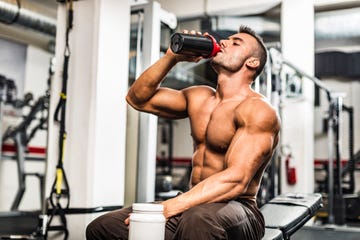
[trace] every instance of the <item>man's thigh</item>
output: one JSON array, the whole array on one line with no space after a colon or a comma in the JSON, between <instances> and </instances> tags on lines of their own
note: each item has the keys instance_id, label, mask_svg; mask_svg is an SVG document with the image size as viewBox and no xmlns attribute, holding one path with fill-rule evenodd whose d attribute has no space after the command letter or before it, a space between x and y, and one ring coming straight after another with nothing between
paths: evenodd
<instances>
[{"instance_id":1,"label":"man's thigh","mask_svg":"<svg viewBox=\"0 0 360 240\"><path fill-rule=\"evenodd\" d=\"M175 239L260 239L262 235L261 230L256 222L251 212L246 206L239 202L235 201L231 201L227 203L212 203L200 205L192 208L184 212L179 219L177 230L175 234Z\"/></svg>"},{"instance_id":2,"label":"man's thigh","mask_svg":"<svg viewBox=\"0 0 360 240\"><path fill-rule=\"evenodd\" d=\"M87 226L86 233L86 237L88 240L95 239L128 239L128 226L124 224L124 220L130 215L128 214L132 212L132 208L124 208L119 210L118 210L107 213L95 219Z\"/></svg>"},{"instance_id":3,"label":"man's thigh","mask_svg":"<svg viewBox=\"0 0 360 240\"><path fill-rule=\"evenodd\" d=\"M182 214L182 218L187 220L194 217L204 219L211 219L213 223L214 223L226 229L241 222L246 221L247 217L246 211L241 203L235 201L231 201L227 203L213 203L203 204L190 209Z\"/></svg>"}]
</instances>

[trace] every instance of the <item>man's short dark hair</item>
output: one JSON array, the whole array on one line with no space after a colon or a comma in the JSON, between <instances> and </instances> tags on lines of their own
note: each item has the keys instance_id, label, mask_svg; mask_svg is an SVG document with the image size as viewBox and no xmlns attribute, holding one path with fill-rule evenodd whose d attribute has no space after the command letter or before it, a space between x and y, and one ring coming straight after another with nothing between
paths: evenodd
<instances>
[{"instance_id":1,"label":"man's short dark hair","mask_svg":"<svg viewBox=\"0 0 360 240\"><path fill-rule=\"evenodd\" d=\"M261 37L251 28L245 25L241 25L239 29L239 33L245 33L250 35L254 37L258 43L259 45L258 50L256 53L258 56L260 60L260 63L258 68L256 72L256 77L259 76L262 72L266 63L267 59L267 50L265 45Z\"/></svg>"}]
</instances>

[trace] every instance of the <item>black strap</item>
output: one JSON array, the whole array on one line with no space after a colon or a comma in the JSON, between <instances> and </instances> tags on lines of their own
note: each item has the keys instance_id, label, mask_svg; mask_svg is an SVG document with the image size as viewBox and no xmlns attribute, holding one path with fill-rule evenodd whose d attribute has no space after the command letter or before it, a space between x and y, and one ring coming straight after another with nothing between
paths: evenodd
<instances>
[{"instance_id":1,"label":"black strap","mask_svg":"<svg viewBox=\"0 0 360 240\"><path fill-rule=\"evenodd\" d=\"M59 123L60 127L59 132L59 153L58 162L56 168L56 176L52 186L51 191L49 198L49 203L52 209L51 213L50 218L47 225L47 230L63 231L65 234L64 239L68 239L68 234L67 223L64 209L69 208L70 200L70 190L66 175L63 166L64 149L65 145L66 137L66 109L67 93L68 71L70 57L69 36L71 30L73 25L73 4L72 0L69 0L65 3L68 3L68 17L66 33L65 44L64 58L62 78L62 88L59 101L54 114L54 121ZM58 226L51 226L52 219L55 215L59 215L62 225ZM65 207L61 205L60 199L66 198L66 203Z\"/></svg>"},{"instance_id":2,"label":"black strap","mask_svg":"<svg viewBox=\"0 0 360 240\"><path fill-rule=\"evenodd\" d=\"M66 38L64 56L63 70L62 79L62 89L60 94L60 98L54 114L54 120L60 124L59 135L59 156L57 166L57 171L62 171L65 187L68 187L65 172L63 168L63 162L64 146L66 138L66 107L67 93L68 71L70 56L69 35L73 25L73 13L72 0L69 0L68 19L66 34ZM61 195L59 187L60 186L52 185L57 187L56 191L57 195ZM59 174L54 181L60 181L63 179L59 179Z\"/></svg>"}]
</instances>

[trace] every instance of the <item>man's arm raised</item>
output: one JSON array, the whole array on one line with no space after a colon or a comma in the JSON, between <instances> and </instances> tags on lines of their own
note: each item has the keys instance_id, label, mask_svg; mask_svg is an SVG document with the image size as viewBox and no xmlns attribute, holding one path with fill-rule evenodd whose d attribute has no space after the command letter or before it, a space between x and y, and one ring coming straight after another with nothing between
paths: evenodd
<instances>
[{"instance_id":1,"label":"man's arm raised","mask_svg":"<svg viewBox=\"0 0 360 240\"><path fill-rule=\"evenodd\" d=\"M169 49L168 49L165 55L156 62L140 75L140 76L133 84L130 88L126 97L128 103L137 110L154 114L163 117L175 119L187 117L187 101L184 92L168 88L160 87L160 85L168 72L180 61L187 61L196 62L200 60L200 57L193 57L191 58L175 54Z\"/></svg>"}]
</instances>

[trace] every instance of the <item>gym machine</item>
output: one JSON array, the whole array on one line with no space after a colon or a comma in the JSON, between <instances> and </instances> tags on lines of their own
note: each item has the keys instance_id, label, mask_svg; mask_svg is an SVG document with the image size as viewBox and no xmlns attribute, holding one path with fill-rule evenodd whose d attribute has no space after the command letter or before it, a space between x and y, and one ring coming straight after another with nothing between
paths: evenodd
<instances>
[{"instance_id":1,"label":"gym machine","mask_svg":"<svg viewBox=\"0 0 360 240\"><path fill-rule=\"evenodd\" d=\"M8 139L12 139L15 146L15 157L17 168L18 180L19 188L11 207L11 211L15 211L18 210L19 205L25 191L25 178L28 176L34 176L38 178L40 183L40 199L43 199L43 175L39 173L33 173L25 172L25 159L31 159L25 156L28 144L35 135L38 129L45 129L44 124L47 117L43 114L36 126L31 129L31 125L36 119L38 112L45 112L47 108L47 101L46 97L41 97L33 106L29 105L33 98L31 93L26 94L23 100L16 99L16 86L12 80L8 80L1 76L0 78L0 82L2 105L4 101L8 105L12 105L16 112L20 112L25 107L30 107L30 111L27 115L23 116L23 120L16 126L9 126L2 135L1 145L3 146ZM43 160L45 159L33 157L31 160ZM5 159L8 156L1 154ZM5 96L5 101L3 100Z\"/></svg>"},{"instance_id":2,"label":"gym machine","mask_svg":"<svg viewBox=\"0 0 360 240\"><path fill-rule=\"evenodd\" d=\"M2 124L3 116L5 104L12 104L16 98L17 92L17 88L15 84L14 80L6 78L5 76L1 75L0 76L0 122L1 120L0 129L0 142L2 142L2 131L3 133ZM1 155L1 146L0 148L0 157Z\"/></svg>"},{"instance_id":3,"label":"gym machine","mask_svg":"<svg viewBox=\"0 0 360 240\"><path fill-rule=\"evenodd\" d=\"M271 48L270 51L277 52L277 56L280 60L282 66L286 66L296 72L301 78L305 78L313 82L319 89L325 91L329 105L327 122L328 152L329 160L327 166L327 189L326 200L327 222L330 224L344 225L346 218L346 204L343 189L344 191L343 185L344 183L342 179L345 174L349 173L349 182L344 182L350 186L346 190L352 192L354 188L354 178L353 173L355 167L352 146L352 142L353 136L351 136L352 129L350 132L350 160L345 170L343 170L341 163L341 137L342 135L340 129L342 122L342 111L348 111L350 118L350 125L351 127L352 115L352 107L345 106L343 103L344 94L332 91L319 79L311 76L307 74L290 62L282 58L281 54L277 49Z\"/></svg>"},{"instance_id":4,"label":"gym machine","mask_svg":"<svg viewBox=\"0 0 360 240\"><path fill-rule=\"evenodd\" d=\"M30 106L30 111L18 125L13 127L9 127L5 132L3 138L3 142L7 141L8 139L12 139L15 145L16 149L16 157L18 176L19 188L15 198L11 207L12 211L18 210L21 200L26 189L25 182L27 176L34 176L38 178L40 183L40 199L44 199L44 175L40 173L26 172L25 167L26 154L28 145L31 140L35 135L38 130L46 130L48 103L48 96L42 96L37 100L33 106ZM36 126L31 129L31 124L36 120L39 120ZM29 97L25 97L25 105L28 105L28 100L33 98L26 95ZM38 119L37 118L38 113L41 113L41 117Z\"/></svg>"},{"instance_id":5,"label":"gym machine","mask_svg":"<svg viewBox=\"0 0 360 240\"><path fill-rule=\"evenodd\" d=\"M3 116L4 106L7 105L11 106L14 112L20 112L25 107L30 107L31 109L29 113L24 116L22 121L16 126L10 126L1 137L1 144L11 138L15 144L15 156L10 156L1 151L1 155L3 159L15 160L17 169L18 179L18 189L15 197L12 203L10 212L1 212L0 215L0 239L5 239L7 238L6 234L16 233L17 234L26 234L30 231L36 228L39 211L19 211L18 208L20 204L26 188L25 179L28 176L34 176L39 179L40 193L40 199L43 199L43 173L33 173L25 172L25 160L30 160L43 161L44 159L40 157L32 157L26 155L28 142L34 137L37 130L44 126L41 123L44 118L37 119L37 113L45 110L43 107L44 100L42 97L35 105L31 106L29 105L33 98L31 93L26 94L22 100L17 99L17 88L14 81L5 77L0 74L0 86L1 122ZM39 124L31 129L30 124L39 119Z\"/></svg>"}]
</instances>

